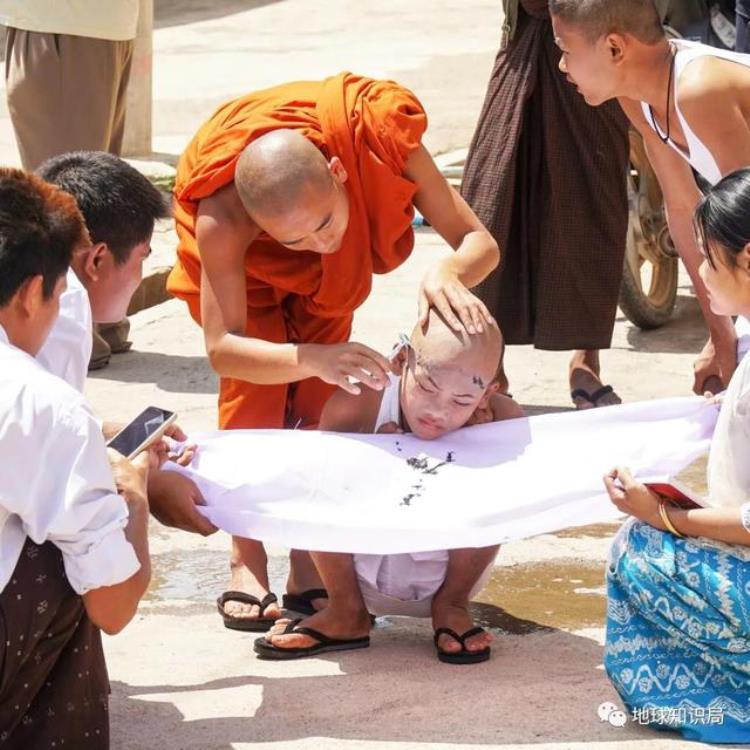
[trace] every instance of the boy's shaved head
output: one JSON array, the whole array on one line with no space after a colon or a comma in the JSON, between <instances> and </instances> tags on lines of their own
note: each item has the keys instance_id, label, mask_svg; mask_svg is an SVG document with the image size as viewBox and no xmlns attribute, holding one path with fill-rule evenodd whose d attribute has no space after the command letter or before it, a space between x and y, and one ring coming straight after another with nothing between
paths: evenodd
<instances>
[{"instance_id":1,"label":"boy's shaved head","mask_svg":"<svg viewBox=\"0 0 750 750\"><path fill-rule=\"evenodd\" d=\"M664 38L664 30L656 7L653 0L549 0L550 13L558 17L564 22L579 27L592 42L611 33L627 34L646 44L655 44Z\"/></svg>"},{"instance_id":2,"label":"boy's shaved head","mask_svg":"<svg viewBox=\"0 0 750 750\"><path fill-rule=\"evenodd\" d=\"M470 376L474 385L482 390L491 384L495 378L499 367L503 346L503 339L498 326L485 324L483 333L469 335L465 330L457 331L451 328L437 310L431 309L425 331L419 323L412 332L411 343L419 363L428 369L460 369Z\"/></svg>"},{"instance_id":3,"label":"boy's shaved head","mask_svg":"<svg viewBox=\"0 0 750 750\"><path fill-rule=\"evenodd\" d=\"M241 153L236 167L235 184L243 205L252 218L278 216L320 195L326 195L330 192L333 182L328 163L322 153L307 139L295 131L283 129L270 132L253 141Z\"/></svg>"}]
</instances>

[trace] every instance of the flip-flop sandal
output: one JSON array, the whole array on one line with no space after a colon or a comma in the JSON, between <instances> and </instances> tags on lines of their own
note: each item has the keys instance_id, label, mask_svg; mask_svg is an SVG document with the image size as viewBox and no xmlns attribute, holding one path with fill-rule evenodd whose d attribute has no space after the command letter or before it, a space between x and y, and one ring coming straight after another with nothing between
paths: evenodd
<instances>
[{"instance_id":1,"label":"flip-flop sandal","mask_svg":"<svg viewBox=\"0 0 750 750\"><path fill-rule=\"evenodd\" d=\"M310 616L314 614L318 611L313 605L313 600L318 599L328 599L328 594L325 588L319 588L317 589L310 589L297 594L285 593L282 598L282 605L284 609Z\"/></svg>"},{"instance_id":2,"label":"flip-flop sandal","mask_svg":"<svg viewBox=\"0 0 750 750\"><path fill-rule=\"evenodd\" d=\"M321 610L314 609L312 601L316 599L328 599L328 594L325 588L307 590L298 594L293 594L287 593L282 596L282 605L284 609L310 616ZM369 614L370 621L373 626L376 621L375 615Z\"/></svg>"},{"instance_id":3,"label":"flip-flop sandal","mask_svg":"<svg viewBox=\"0 0 750 750\"><path fill-rule=\"evenodd\" d=\"M333 639L314 629L305 627L297 627L302 619L297 619L290 622L283 631L284 635L294 633L305 635L314 639L318 642L305 648L284 648L273 645L266 637L257 638L254 643L254 650L259 658L270 660L292 660L325 653L366 648L370 646L370 636L348 639Z\"/></svg>"},{"instance_id":4,"label":"flip-flop sandal","mask_svg":"<svg viewBox=\"0 0 750 750\"><path fill-rule=\"evenodd\" d=\"M272 604L278 601L275 594L269 593L261 600L254 596L244 592L231 590L223 593L217 600L217 609L222 616L225 627L230 629L249 632L266 632L279 618L274 617L263 617L266 609ZM257 618L248 618L229 615L224 610L224 606L229 600L259 607L261 616Z\"/></svg>"},{"instance_id":5,"label":"flip-flop sandal","mask_svg":"<svg viewBox=\"0 0 750 750\"><path fill-rule=\"evenodd\" d=\"M479 651L469 651L466 647L465 643L467 639L476 635L486 632L483 628L478 626L468 630L460 635L451 628L438 628L434 633L434 642L437 652L438 659L442 662L450 664L463 665L480 663L489 660L491 653L491 649L489 646ZM439 636L446 634L462 646L462 650L454 653L447 652L438 647Z\"/></svg>"},{"instance_id":6,"label":"flip-flop sandal","mask_svg":"<svg viewBox=\"0 0 750 750\"><path fill-rule=\"evenodd\" d=\"M610 385L605 385L592 393L582 388L575 389L571 393L571 398L574 404L577 397L591 403L596 409L599 405L598 402L607 395L614 393L614 388Z\"/></svg>"}]
</instances>

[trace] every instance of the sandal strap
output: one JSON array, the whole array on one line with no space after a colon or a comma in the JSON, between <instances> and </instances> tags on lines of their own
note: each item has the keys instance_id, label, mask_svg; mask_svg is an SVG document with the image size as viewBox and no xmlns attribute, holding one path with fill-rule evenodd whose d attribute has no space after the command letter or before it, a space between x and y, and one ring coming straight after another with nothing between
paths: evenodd
<instances>
[{"instance_id":1,"label":"sandal strap","mask_svg":"<svg viewBox=\"0 0 750 750\"><path fill-rule=\"evenodd\" d=\"M277 598L275 594L269 593L261 600L255 596L241 591L230 590L223 593L217 598L217 607L222 612L225 604L230 601L235 601L241 603L259 607L262 616L269 605L278 602Z\"/></svg>"},{"instance_id":2,"label":"sandal strap","mask_svg":"<svg viewBox=\"0 0 750 750\"><path fill-rule=\"evenodd\" d=\"M447 627L442 627L434 630L434 643L437 648L439 637L444 634L447 635L460 644L463 645L462 636L458 634L455 630Z\"/></svg>"},{"instance_id":3,"label":"sandal strap","mask_svg":"<svg viewBox=\"0 0 750 750\"><path fill-rule=\"evenodd\" d=\"M605 385L594 392L590 394L590 400L595 406L601 398L614 392L613 386L609 385Z\"/></svg>"},{"instance_id":4,"label":"sandal strap","mask_svg":"<svg viewBox=\"0 0 750 750\"><path fill-rule=\"evenodd\" d=\"M306 600L311 603L315 599L327 599L329 595L326 589L322 588L315 588L306 590L298 594L294 594L291 596L295 596L301 599Z\"/></svg>"},{"instance_id":5,"label":"sandal strap","mask_svg":"<svg viewBox=\"0 0 750 750\"><path fill-rule=\"evenodd\" d=\"M465 641L473 636L485 633L485 629L479 626L476 626L463 633L460 637L461 643L465 645Z\"/></svg>"},{"instance_id":6,"label":"sandal strap","mask_svg":"<svg viewBox=\"0 0 750 750\"><path fill-rule=\"evenodd\" d=\"M485 629L479 626L476 626L459 635L455 630L445 627L438 628L434 633L434 641L436 648L438 645L438 640L441 635L446 634L460 644L463 650L466 650L466 640L474 636L486 632Z\"/></svg>"},{"instance_id":7,"label":"sandal strap","mask_svg":"<svg viewBox=\"0 0 750 750\"><path fill-rule=\"evenodd\" d=\"M270 605L278 602L277 596L273 593L269 592L260 602L260 612L261 616L265 614L265 611Z\"/></svg>"}]
</instances>

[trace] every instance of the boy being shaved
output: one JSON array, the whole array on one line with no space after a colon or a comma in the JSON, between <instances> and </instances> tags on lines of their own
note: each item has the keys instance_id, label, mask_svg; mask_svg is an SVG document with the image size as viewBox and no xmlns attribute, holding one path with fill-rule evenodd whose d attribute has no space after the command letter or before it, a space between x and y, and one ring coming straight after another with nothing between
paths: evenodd
<instances>
[{"instance_id":1,"label":"boy being shaved","mask_svg":"<svg viewBox=\"0 0 750 750\"><path fill-rule=\"evenodd\" d=\"M264 638L256 640L255 651L264 659L291 659L332 651L368 647L372 614L432 617L439 660L459 664L475 663L489 659L491 635L473 624L467 606L486 581L499 548L494 546L425 553L377 556L310 552L327 592L328 606L303 620L279 620ZM358 396L339 389L323 408L320 429L352 433L382 433L409 432L423 440L432 440L464 426L524 416L519 406L509 397L499 394L496 378L503 347L502 335L496 325L486 327L483 333L471 335L451 329L437 312L431 311L425 330L417 324L410 341L396 356L389 384L382 392L363 386Z\"/></svg>"}]
</instances>

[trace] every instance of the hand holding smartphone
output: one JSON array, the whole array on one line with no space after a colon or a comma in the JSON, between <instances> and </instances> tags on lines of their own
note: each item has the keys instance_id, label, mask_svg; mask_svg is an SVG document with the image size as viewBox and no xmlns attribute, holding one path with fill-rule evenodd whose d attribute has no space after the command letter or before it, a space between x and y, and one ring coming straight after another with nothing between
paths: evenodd
<instances>
[{"instance_id":1,"label":"hand holding smartphone","mask_svg":"<svg viewBox=\"0 0 750 750\"><path fill-rule=\"evenodd\" d=\"M177 417L177 413L152 406L149 406L112 438L106 445L131 460L137 455L162 438L167 430L175 421Z\"/></svg>"}]
</instances>

